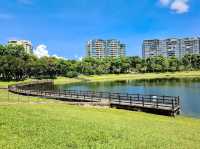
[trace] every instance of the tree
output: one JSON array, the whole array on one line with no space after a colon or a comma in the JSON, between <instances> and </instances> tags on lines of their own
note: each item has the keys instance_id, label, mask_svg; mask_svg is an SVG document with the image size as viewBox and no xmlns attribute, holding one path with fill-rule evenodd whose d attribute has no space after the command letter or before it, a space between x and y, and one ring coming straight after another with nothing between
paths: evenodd
<instances>
[{"instance_id":1,"label":"tree","mask_svg":"<svg viewBox=\"0 0 200 149\"><path fill-rule=\"evenodd\" d=\"M169 65L169 71L173 72L178 70L180 69L178 69L180 64L179 60L175 57L171 57L168 59Z\"/></svg>"}]
</instances>

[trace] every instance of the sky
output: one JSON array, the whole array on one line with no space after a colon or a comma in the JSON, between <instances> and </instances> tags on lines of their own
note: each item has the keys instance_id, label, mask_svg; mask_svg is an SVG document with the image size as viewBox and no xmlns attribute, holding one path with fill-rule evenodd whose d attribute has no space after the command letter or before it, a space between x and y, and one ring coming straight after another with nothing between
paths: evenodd
<instances>
[{"instance_id":1,"label":"sky","mask_svg":"<svg viewBox=\"0 0 200 149\"><path fill-rule=\"evenodd\" d=\"M127 44L127 55L130 56L136 55L141 56L142 50L141 48L143 39L151 39L158 38L163 39L173 37L181 38L186 37L200 36L200 0L0 0L0 44L6 44L9 39L24 39L32 41L36 55L46 55L63 57L69 59L77 59L85 56L85 45L88 40L100 38L105 39L119 39L123 43Z\"/></svg>"}]
</instances>

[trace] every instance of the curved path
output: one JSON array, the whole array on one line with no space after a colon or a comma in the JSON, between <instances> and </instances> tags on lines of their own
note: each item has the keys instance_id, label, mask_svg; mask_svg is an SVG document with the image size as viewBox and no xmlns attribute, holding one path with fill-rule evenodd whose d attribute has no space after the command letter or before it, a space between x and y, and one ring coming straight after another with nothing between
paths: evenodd
<instances>
[{"instance_id":1,"label":"curved path","mask_svg":"<svg viewBox=\"0 0 200 149\"><path fill-rule=\"evenodd\" d=\"M48 98L71 102L82 103L84 102L91 103L94 105L101 105L131 110L137 110L155 113L169 115L174 115L179 114L180 110L180 101L179 97L171 96L148 95L133 94L123 93L98 92L94 91L87 91L65 90L55 90L53 81L49 80L44 80L46 81L36 81L29 83L23 83L9 86L8 89L11 92L23 95L30 96L36 96L44 98Z\"/></svg>"}]
</instances>

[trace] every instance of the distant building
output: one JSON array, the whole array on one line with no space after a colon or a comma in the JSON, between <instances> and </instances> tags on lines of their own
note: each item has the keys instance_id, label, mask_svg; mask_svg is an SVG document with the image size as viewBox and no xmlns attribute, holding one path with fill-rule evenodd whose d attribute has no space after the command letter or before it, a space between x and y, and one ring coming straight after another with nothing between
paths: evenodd
<instances>
[{"instance_id":1,"label":"distant building","mask_svg":"<svg viewBox=\"0 0 200 149\"><path fill-rule=\"evenodd\" d=\"M142 48L142 52L143 58L151 57L153 56L157 56L161 55L165 57L169 57L174 56L178 58L182 58L185 54L200 54L200 38L198 37L194 38L185 38L179 39L175 38L171 38L163 40L156 39L150 40L144 40L143 43Z\"/></svg>"},{"instance_id":2,"label":"distant building","mask_svg":"<svg viewBox=\"0 0 200 149\"><path fill-rule=\"evenodd\" d=\"M181 45L180 50L181 48L180 52L181 56L184 56L186 54L200 54L200 38L198 37L194 38L184 38L181 40L180 47Z\"/></svg>"},{"instance_id":3,"label":"distant building","mask_svg":"<svg viewBox=\"0 0 200 149\"><path fill-rule=\"evenodd\" d=\"M87 46L86 44L86 48L87 56L90 57L98 58L111 57L119 57L124 56L126 55L125 50L126 52L126 45L121 43L119 40L115 40L115 39L108 40L96 39L97 40L92 40L88 41Z\"/></svg>"},{"instance_id":4,"label":"distant building","mask_svg":"<svg viewBox=\"0 0 200 149\"><path fill-rule=\"evenodd\" d=\"M33 47L31 42L26 40L9 40L8 43L10 45L19 45L23 46L26 52L30 54L31 53L33 52Z\"/></svg>"}]
</instances>

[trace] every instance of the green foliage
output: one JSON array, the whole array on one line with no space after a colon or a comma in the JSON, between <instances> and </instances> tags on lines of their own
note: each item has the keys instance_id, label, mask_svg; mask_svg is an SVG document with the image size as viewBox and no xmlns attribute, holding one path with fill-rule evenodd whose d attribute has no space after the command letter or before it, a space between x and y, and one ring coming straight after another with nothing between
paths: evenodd
<instances>
[{"instance_id":1,"label":"green foliage","mask_svg":"<svg viewBox=\"0 0 200 149\"><path fill-rule=\"evenodd\" d=\"M195 54L193 55L186 55L181 59L177 59L176 57L172 57L166 58L162 56L152 57L145 59L136 56L134 57L116 57L118 58L108 57L100 59L95 58L87 57L80 61L72 60L57 59L53 57L49 57L37 58L33 55L27 54L22 46L10 46L12 45L4 46L0 45L0 80L22 80L28 78L55 78L58 76L73 77L77 77L78 74L90 75L113 74L119 74L133 72L140 72L144 73L149 72L171 72L189 70L200 70L200 55Z\"/></svg>"},{"instance_id":2,"label":"green foliage","mask_svg":"<svg viewBox=\"0 0 200 149\"><path fill-rule=\"evenodd\" d=\"M78 77L78 73L74 71L70 71L66 73L65 76L66 77L73 78Z\"/></svg>"}]
</instances>

